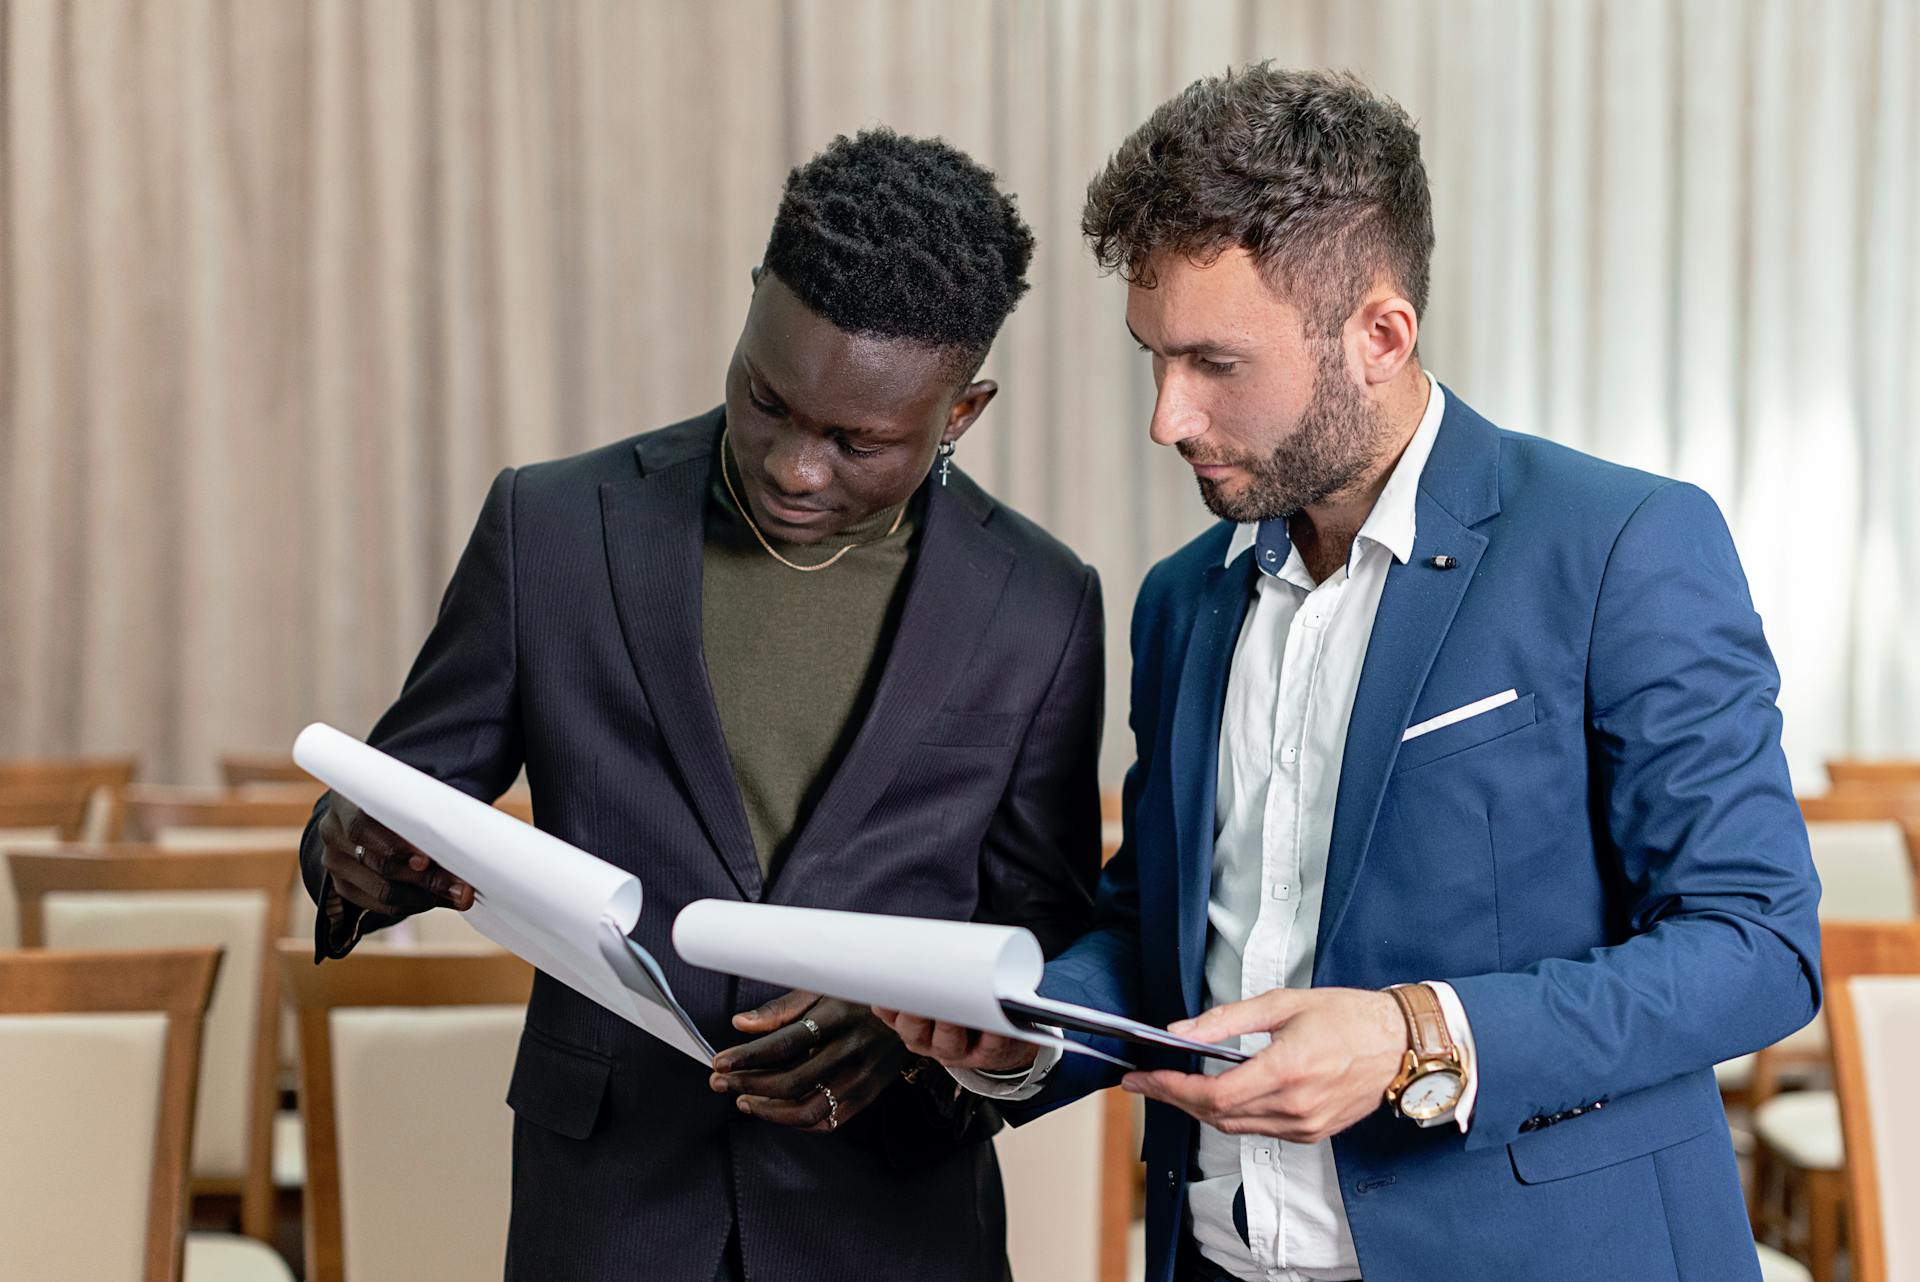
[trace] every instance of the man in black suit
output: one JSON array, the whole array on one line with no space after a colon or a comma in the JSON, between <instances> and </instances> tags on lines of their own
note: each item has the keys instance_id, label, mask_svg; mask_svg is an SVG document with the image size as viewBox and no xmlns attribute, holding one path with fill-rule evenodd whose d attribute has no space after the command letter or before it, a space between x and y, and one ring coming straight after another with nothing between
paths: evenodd
<instances>
[{"instance_id":1,"label":"man in black suit","mask_svg":"<svg viewBox=\"0 0 1920 1282\"><path fill-rule=\"evenodd\" d=\"M495 482L415 668L370 742L470 795L494 798L526 767L539 826L640 876L647 898L637 934L720 1054L711 1074L545 975L537 978L508 1099L516 1113L509 1277L532 1279L999 1279L1007 1274L992 1111L916 1060L867 1009L690 968L673 955L668 930L679 907L702 896L1023 925L1052 953L1088 926L1099 845L1096 763L1102 701L1102 605L1096 574L1044 531L992 499L952 464L953 450L998 390L975 377L1002 322L1024 291L1033 238L989 173L951 147L877 131L842 139L790 175L727 378L725 405L695 419L572 458L505 472ZM317 917L316 959L344 956L361 935L417 910L470 906L472 891L338 797L318 805L301 854Z\"/></svg>"}]
</instances>

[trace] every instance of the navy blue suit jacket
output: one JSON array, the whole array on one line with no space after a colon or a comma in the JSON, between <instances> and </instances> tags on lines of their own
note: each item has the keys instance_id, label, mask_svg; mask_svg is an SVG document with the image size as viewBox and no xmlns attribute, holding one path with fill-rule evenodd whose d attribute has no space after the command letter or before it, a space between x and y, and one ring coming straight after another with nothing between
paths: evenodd
<instances>
[{"instance_id":1,"label":"navy blue suit jacket","mask_svg":"<svg viewBox=\"0 0 1920 1282\"><path fill-rule=\"evenodd\" d=\"M1479 1090L1470 1130L1422 1129L1382 1111L1333 1140L1341 1193L1367 1282L1423 1282L1439 1273L1484 1281L1759 1278L1712 1064L1768 1044L1810 1020L1819 1006L1817 884L1779 743L1778 680L1729 532L1702 491L1495 428L1451 395L1418 491L1414 555L1389 571L1353 708L1334 818L1313 982L1355 988L1443 978L1456 988L1477 1039ZM1138 755L1125 785L1125 842L1102 876L1095 929L1049 966L1042 992L1164 1024L1202 1010L1219 730L1228 670L1255 576L1250 552L1223 566L1233 527L1223 522L1153 568L1140 593L1133 624L1132 726ZM1197 1124L1176 1109L1147 1105L1149 1279L1172 1277ZM1113 1082L1111 1068L1069 1055L1033 1101L1002 1110L1017 1122ZM1517 701L1402 743L1406 727L1512 687Z\"/></svg>"}]
</instances>

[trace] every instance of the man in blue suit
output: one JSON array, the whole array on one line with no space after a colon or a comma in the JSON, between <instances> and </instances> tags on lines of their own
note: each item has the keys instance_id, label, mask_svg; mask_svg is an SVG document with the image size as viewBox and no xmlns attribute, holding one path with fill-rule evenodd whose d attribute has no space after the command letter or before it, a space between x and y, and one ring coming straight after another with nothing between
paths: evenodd
<instances>
[{"instance_id":1,"label":"man in blue suit","mask_svg":"<svg viewBox=\"0 0 1920 1282\"><path fill-rule=\"evenodd\" d=\"M1129 280L1127 323L1155 368L1154 441L1180 450L1220 524L1153 568L1132 625L1135 764L1125 780L1125 840L1103 875L1096 928L1048 966L1042 992L1254 1052L1239 1066L1089 1040L1144 1064L1122 1083L1147 1097L1149 1279L1332 1281L1754 1279L1759 1276L1711 1065L1770 1043L1810 1020L1818 1007L1817 883L1779 745L1778 678L1724 520L1703 492L1494 427L1422 370L1415 347L1434 237L1418 137L1405 113L1348 77L1262 67L1190 85L1126 141L1091 186L1083 222L1100 263ZM1022 1120L1112 1084L1109 1065L903 1016L886 1016L908 1043Z\"/></svg>"}]
</instances>

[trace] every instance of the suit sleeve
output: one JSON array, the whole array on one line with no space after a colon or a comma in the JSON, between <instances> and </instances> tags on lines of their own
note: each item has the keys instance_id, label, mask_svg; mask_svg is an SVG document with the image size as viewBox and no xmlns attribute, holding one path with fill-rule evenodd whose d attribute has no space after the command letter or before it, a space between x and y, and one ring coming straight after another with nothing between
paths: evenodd
<instances>
[{"instance_id":1,"label":"suit sleeve","mask_svg":"<svg viewBox=\"0 0 1920 1282\"><path fill-rule=\"evenodd\" d=\"M1529 1120L1643 1089L1772 1043L1810 1020L1819 1008L1818 884L1781 749L1777 675L1727 527L1710 498L1694 487L1673 483L1646 497L1617 538L1599 589L1588 660L1587 711L1595 824L1625 892L1625 942L1574 958L1549 959L1521 971L1451 979L1475 1034L1480 1083L1468 1148L1511 1142Z\"/></svg>"},{"instance_id":2,"label":"suit sleeve","mask_svg":"<svg viewBox=\"0 0 1920 1282\"><path fill-rule=\"evenodd\" d=\"M1153 770L1158 734L1159 684L1155 621L1159 616L1155 576L1149 576L1136 603L1130 637L1132 665L1129 724L1135 743L1135 758L1123 785L1123 842L1102 870L1095 898L1092 928L1047 965L1040 989L1042 995L1127 1016L1143 1017L1140 990L1141 959L1136 815L1140 792ZM1121 1072L1112 1065L1085 1055L1067 1054L1047 1073L1037 1094L1016 1101L995 1101L1002 1115L1016 1125L1117 1083ZM1065 1036L1124 1059L1138 1053L1117 1040L1070 1032Z\"/></svg>"},{"instance_id":3,"label":"suit sleeve","mask_svg":"<svg viewBox=\"0 0 1920 1282\"><path fill-rule=\"evenodd\" d=\"M376 725L367 742L402 761L470 795L489 802L507 789L522 767L523 745L517 698L514 521L516 473L510 469L497 476L440 605L437 619L396 701ZM362 933L389 925L399 917L367 912L343 902L320 865L319 823L332 799L330 794L321 798L302 838L301 859L304 880L319 909L315 927L316 959L345 956Z\"/></svg>"},{"instance_id":4,"label":"suit sleeve","mask_svg":"<svg viewBox=\"0 0 1920 1282\"><path fill-rule=\"evenodd\" d=\"M1088 568L1068 638L1051 683L1028 728L1003 797L988 829L982 851L981 897L976 920L1021 925L1034 932L1047 956L1056 954L1088 927L1100 856L1098 764L1104 705L1104 623L1098 575Z\"/></svg>"}]
</instances>

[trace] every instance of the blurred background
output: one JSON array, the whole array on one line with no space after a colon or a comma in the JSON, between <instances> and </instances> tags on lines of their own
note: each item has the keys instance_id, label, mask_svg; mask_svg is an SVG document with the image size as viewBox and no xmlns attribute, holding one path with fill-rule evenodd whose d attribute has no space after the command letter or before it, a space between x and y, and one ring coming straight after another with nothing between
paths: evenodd
<instances>
[{"instance_id":1,"label":"blurred background","mask_svg":"<svg viewBox=\"0 0 1920 1282\"><path fill-rule=\"evenodd\" d=\"M1827 794L1831 758L1920 759L1920 318L1920 7L1907 0L292 0L0 0L0 758L121 758L149 785L223 785L222 756L284 757L298 728L318 718L363 735L399 688L495 471L590 448L712 407L786 172L839 134L875 124L945 137L996 170L1040 238L1032 288L987 362L1003 393L956 459L996 495L1052 529L1102 571L1108 611L1110 700L1103 778L1113 788L1126 765L1126 620L1145 569L1207 523L1186 467L1146 439L1152 376L1122 326L1123 286L1096 275L1076 229L1086 181L1129 130L1190 79L1255 59L1354 69L1419 120L1439 235L1422 355L1443 383L1497 423L1700 484L1727 513L1782 672L1786 744L1799 792ZM1839 1120L1820 1114L1832 1150L1773 1162L1779 1211L1759 1225L1824 1273L1838 1268ZM1907 799L1808 814L1881 828L1884 879L1859 895L1863 915L1913 916ZM87 834L153 839L168 825L108 799ZM1767 1065L1728 1070L1735 1120L1777 1089ZM1825 1085L1824 1040L1786 1084ZM286 836L286 809L256 813L255 832ZM278 926L302 935L310 912L298 895ZM287 1049L276 1100L298 1099Z\"/></svg>"},{"instance_id":2,"label":"blurred background","mask_svg":"<svg viewBox=\"0 0 1920 1282\"><path fill-rule=\"evenodd\" d=\"M1438 245L1422 351L1439 378L1495 422L1703 485L1728 513L1783 673L1787 747L1804 790L1826 756L1920 751L1920 450L1910 420L1920 383L1920 16L1907 0L1399 0L1392 2L1018 0L5 0L0 18L0 755L136 751L152 777L207 782L222 749L285 749L299 726L320 718L363 733L397 690L494 472L659 427L715 405L785 172L839 134L877 123L946 137L996 169L1040 237L1034 285L988 361L1004 392L957 460L1000 497L1057 532L1103 572L1117 678L1134 587L1148 567L1206 521L1186 469L1146 439L1151 374L1122 329L1122 285L1096 276L1076 230L1085 183L1122 136L1189 79L1258 57L1355 69L1418 117L1435 198ZM1125 769L1124 680L1113 680L1105 776Z\"/></svg>"}]
</instances>

